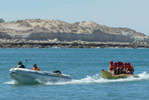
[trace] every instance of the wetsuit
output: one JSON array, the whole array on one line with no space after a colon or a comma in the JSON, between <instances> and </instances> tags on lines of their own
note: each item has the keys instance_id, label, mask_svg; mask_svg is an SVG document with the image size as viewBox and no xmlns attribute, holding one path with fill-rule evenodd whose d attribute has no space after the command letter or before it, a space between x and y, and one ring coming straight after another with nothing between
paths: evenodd
<instances>
[{"instance_id":1,"label":"wetsuit","mask_svg":"<svg viewBox=\"0 0 149 100\"><path fill-rule=\"evenodd\" d=\"M18 65L17 68L25 68L25 66L23 65Z\"/></svg>"}]
</instances>

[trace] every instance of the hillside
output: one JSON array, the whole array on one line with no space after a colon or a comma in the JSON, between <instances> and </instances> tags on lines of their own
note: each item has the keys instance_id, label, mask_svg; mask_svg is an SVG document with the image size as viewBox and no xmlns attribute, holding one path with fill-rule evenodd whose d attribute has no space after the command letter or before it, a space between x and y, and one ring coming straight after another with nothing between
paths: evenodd
<instances>
[{"instance_id":1,"label":"hillside","mask_svg":"<svg viewBox=\"0 0 149 100\"><path fill-rule=\"evenodd\" d=\"M109 27L104 25L100 25L94 22L90 21L86 21L73 23L71 24L63 21L57 20L51 20L31 19L26 19L24 20L19 20L15 21L7 22L0 23L0 38L3 39L7 39L11 40L15 39L32 40L43 40L56 39L60 41L72 41L77 40L93 42L136 42L148 42L149 40L149 36L148 36L144 34L128 28L117 28Z\"/></svg>"}]
</instances>

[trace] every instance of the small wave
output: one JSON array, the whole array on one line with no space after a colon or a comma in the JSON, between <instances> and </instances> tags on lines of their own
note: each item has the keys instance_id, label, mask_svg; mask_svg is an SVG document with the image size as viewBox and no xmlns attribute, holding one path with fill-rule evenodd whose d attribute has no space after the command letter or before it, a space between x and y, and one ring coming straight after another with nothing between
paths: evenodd
<instances>
[{"instance_id":1,"label":"small wave","mask_svg":"<svg viewBox=\"0 0 149 100\"><path fill-rule=\"evenodd\" d=\"M143 80L149 80L149 73L145 72L141 72L143 73L138 74L139 78L131 77L120 79L106 79L102 78L99 74L97 74L93 76L88 76L82 79L78 80L73 80L66 82L59 82L55 83L47 82L43 84L50 85L60 85L75 84L96 84L100 83L98 84L107 83L122 82L136 81Z\"/></svg>"},{"instance_id":2,"label":"small wave","mask_svg":"<svg viewBox=\"0 0 149 100\"><path fill-rule=\"evenodd\" d=\"M5 82L2 84L6 84L13 85L17 84L15 80L10 80L12 81Z\"/></svg>"}]
</instances>

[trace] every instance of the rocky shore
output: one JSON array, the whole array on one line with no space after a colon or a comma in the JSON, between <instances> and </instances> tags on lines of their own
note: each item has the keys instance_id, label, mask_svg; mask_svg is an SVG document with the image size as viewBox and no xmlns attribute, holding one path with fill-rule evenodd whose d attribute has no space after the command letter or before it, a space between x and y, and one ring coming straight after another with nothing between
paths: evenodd
<instances>
[{"instance_id":1,"label":"rocky shore","mask_svg":"<svg viewBox=\"0 0 149 100\"><path fill-rule=\"evenodd\" d=\"M149 48L149 44L145 43L132 43L126 42L124 43L120 42L122 43L118 42L93 42L77 41L70 41L72 42L63 41L59 42L61 41L50 42L46 41L22 41L14 42L10 41L12 42L0 42L0 48L59 48L57 47L64 48Z\"/></svg>"}]
</instances>

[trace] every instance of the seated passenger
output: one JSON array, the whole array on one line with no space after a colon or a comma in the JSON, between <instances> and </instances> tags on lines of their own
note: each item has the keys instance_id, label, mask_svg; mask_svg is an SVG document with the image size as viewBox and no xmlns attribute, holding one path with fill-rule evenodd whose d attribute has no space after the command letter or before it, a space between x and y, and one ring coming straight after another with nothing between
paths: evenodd
<instances>
[{"instance_id":1,"label":"seated passenger","mask_svg":"<svg viewBox=\"0 0 149 100\"><path fill-rule=\"evenodd\" d=\"M20 60L18 63L18 66L15 66L15 68L25 68L25 67Z\"/></svg>"},{"instance_id":2,"label":"seated passenger","mask_svg":"<svg viewBox=\"0 0 149 100\"><path fill-rule=\"evenodd\" d=\"M40 70L37 66L37 64L34 64L32 70L40 71Z\"/></svg>"},{"instance_id":3,"label":"seated passenger","mask_svg":"<svg viewBox=\"0 0 149 100\"><path fill-rule=\"evenodd\" d=\"M131 70L131 65L128 61L127 66L127 74L130 74Z\"/></svg>"},{"instance_id":4,"label":"seated passenger","mask_svg":"<svg viewBox=\"0 0 149 100\"><path fill-rule=\"evenodd\" d=\"M128 66L128 71L129 73L127 74L132 74L133 75L134 70L132 65L129 63L128 62L129 68Z\"/></svg>"},{"instance_id":5,"label":"seated passenger","mask_svg":"<svg viewBox=\"0 0 149 100\"><path fill-rule=\"evenodd\" d=\"M109 70L109 72L113 72L114 70L113 61L110 61Z\"/></svg>"},{"instance_id":6,"label":"seated passenger","mask_svg":"<svg viewBox=\"0 0 149 100\"><path fill-rule=\"evenodd\" d=\"M130 67L130 74L132 74L133 76L134 70L134 69L132 65Z\"/></svg>"},{"instance_id":7,"label":"seated passenger","mask_svg":"<svg viewBox=\"0 0 149 100\"><path fill-rule=\"evenodd\" d=\"M125 74L127 74L127 63L124 63L124 67L123 72Z\"/></svg>"},{"instance_id":8,"label":"seated passenger","mask_svg":"<svg viewBox=\"0 0 149 100\"><path fill-rule=\"evenodd\" d=\"M121 63L119 61L117 64L118 68L117 66L118 70L116 71L118 71L117 75L121 74Z\"/></svg>"},{"instance_id":9,"label":"seated passenger","mask_svg":"<svg viewBox=\"0 0 149 100\"><path fill-rule=\"evenodd\" d=\"M118 62L116 62L114 63L115 69L114 74L117 75L119 74L119 72L118 68L119 70L118 66Z\"/></svg>"},{"instance_id":10,"label":"seated passenger","mask_svg":"<svg viewBox=\"0 0 149 100\"><path fill-rule=\"evenodd\" d=\"M121 65L120 70L120 74L123 74L123 70L124 66L123 68L123 62L120 62L120 67Z\"/></svg>"}]
</instances>

